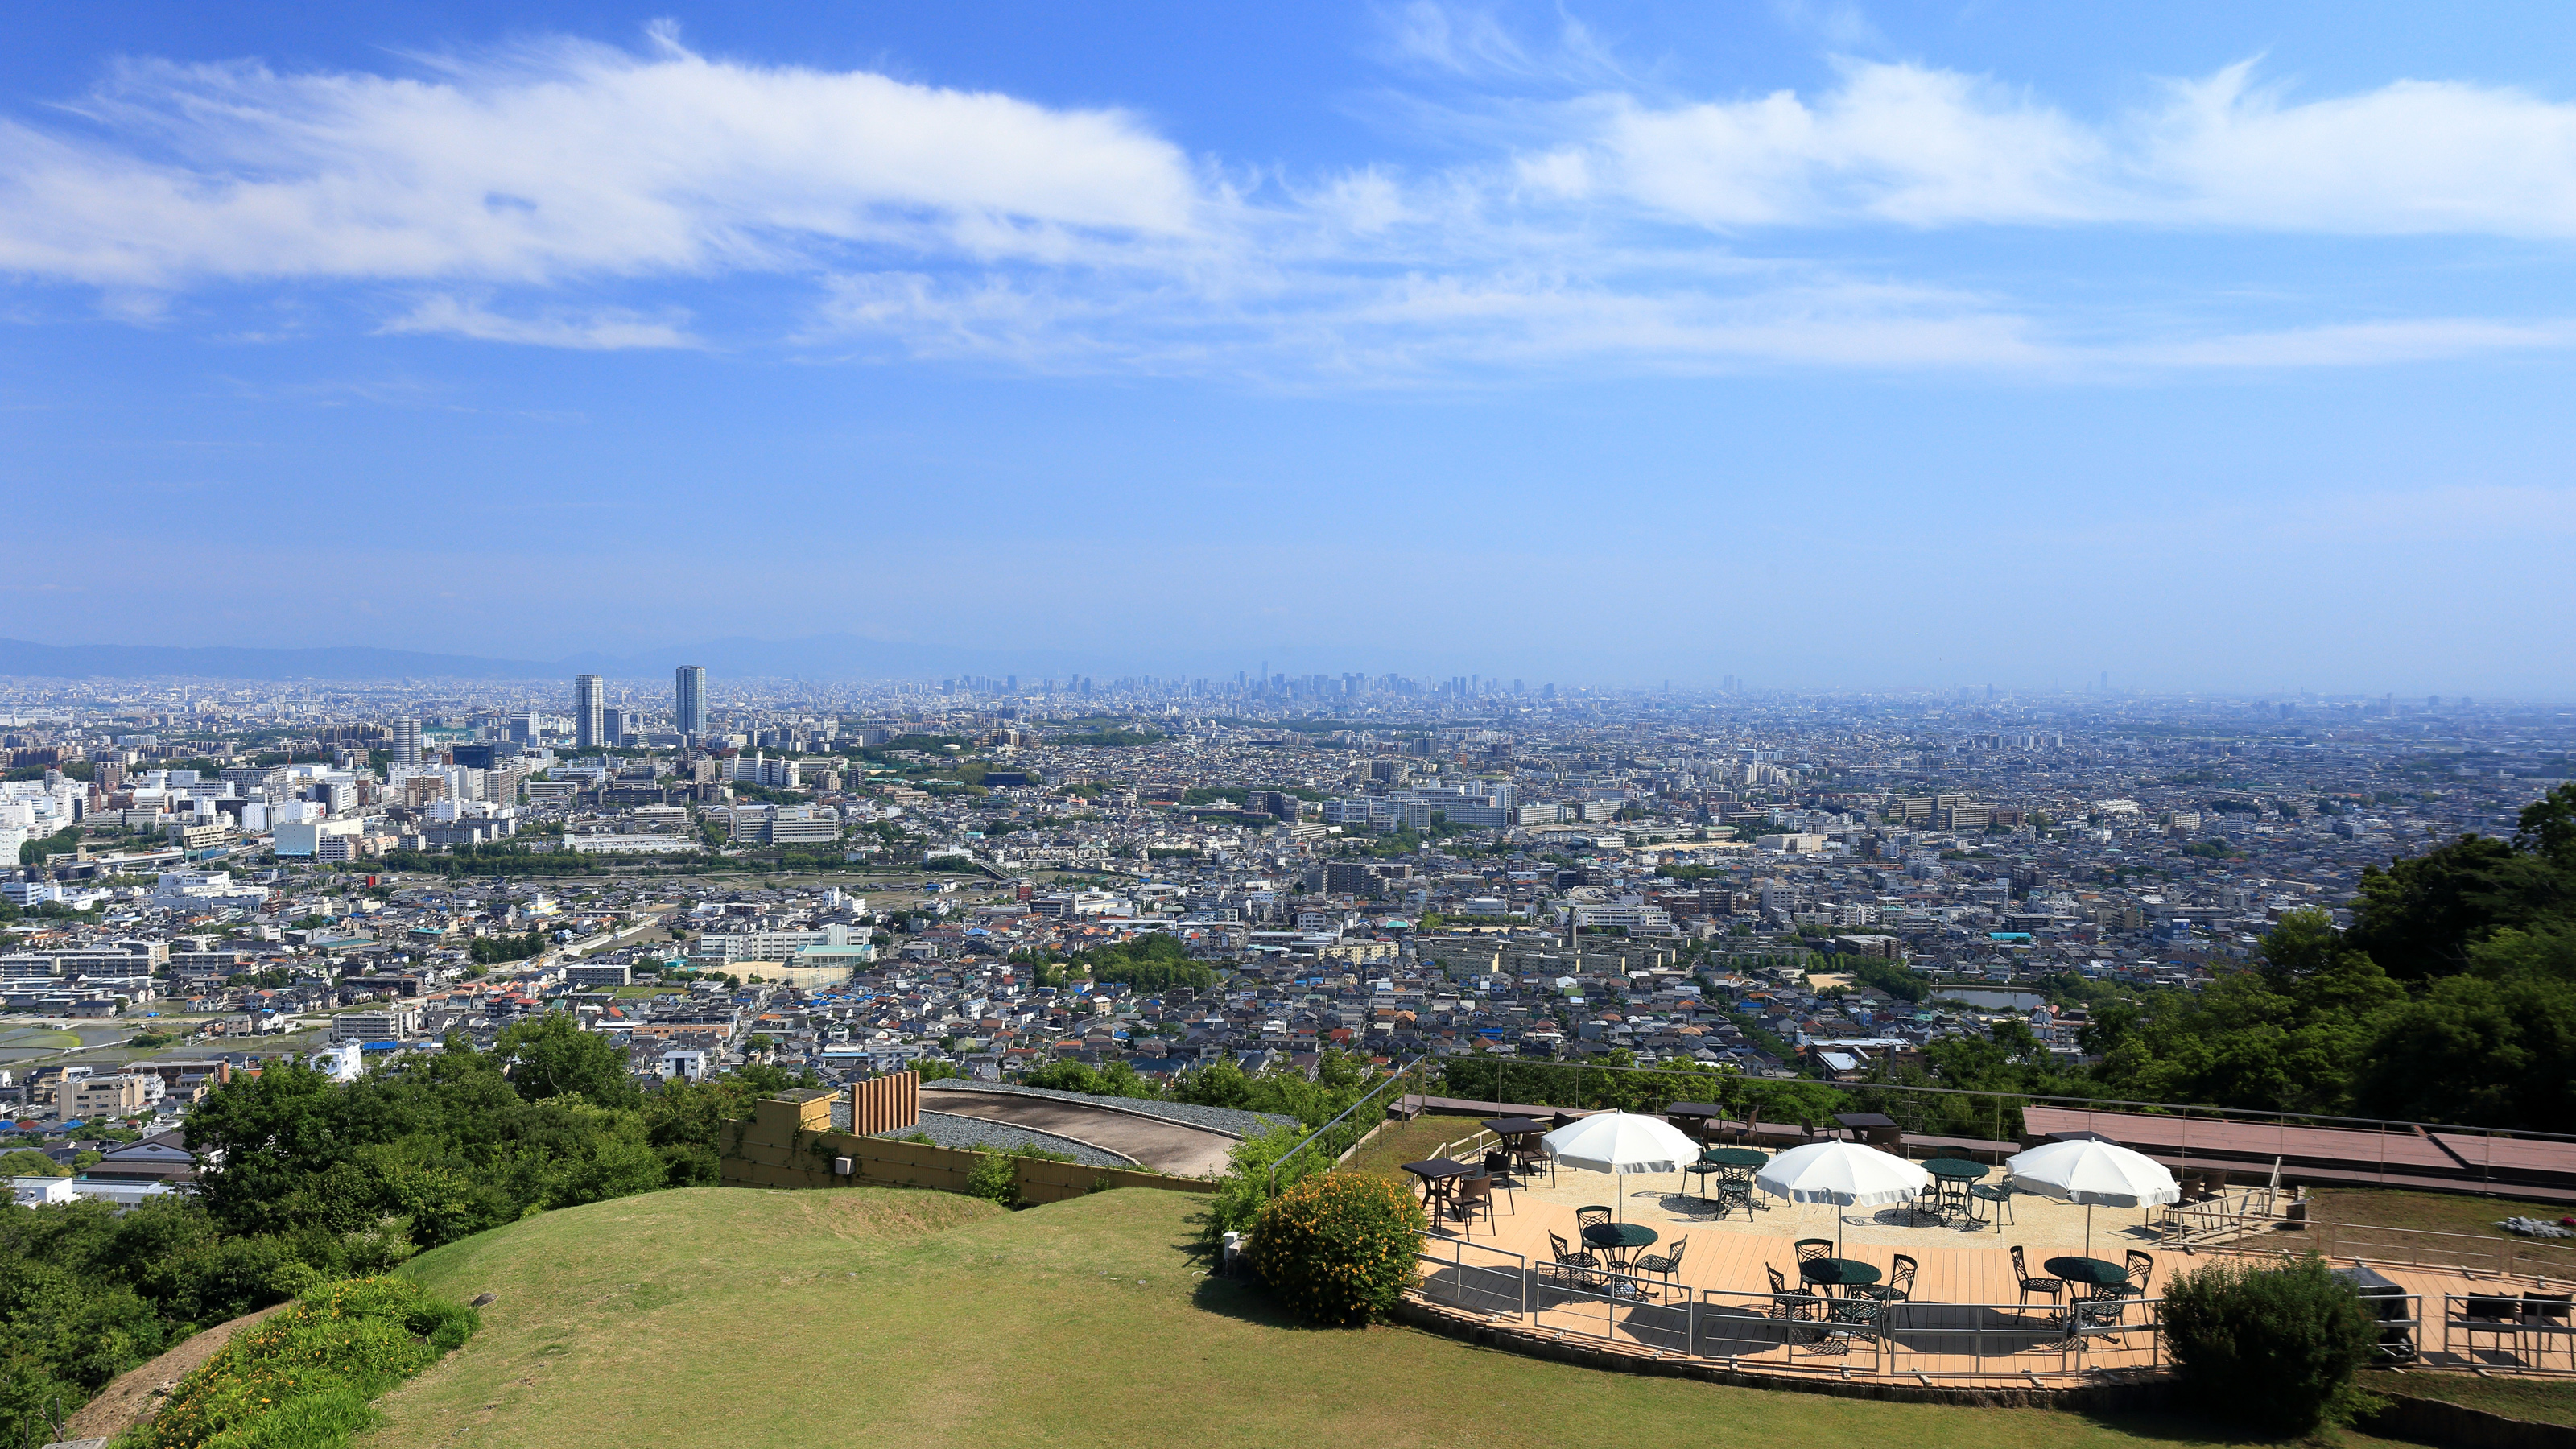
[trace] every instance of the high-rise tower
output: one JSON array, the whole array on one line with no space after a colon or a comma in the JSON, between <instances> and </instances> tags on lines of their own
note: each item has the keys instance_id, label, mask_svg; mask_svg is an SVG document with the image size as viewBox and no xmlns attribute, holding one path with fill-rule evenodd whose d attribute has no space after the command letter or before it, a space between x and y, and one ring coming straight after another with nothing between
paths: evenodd
<instances>
[{"instance_id":1,"label":"high-rise tower","mask_svg":"<svg viewBox=\"0 0 2576 1449\"><path fill-rule=\"evenodd\" d=\"M706 701L707 672L703 666L688 665L679 667L675 672L675 721L678 732L691 743L708 732Z\"/></svg>"},{"instance_id":2,"label":"high-rise tower","mask_svg":"<svg viewBox=\"0 0 2576 1449\"><path fill-rule=\"evenodd\" d=\"M605 742L605 693L603 677L593 674L580 674L575 677L573 706L576 748L593 749L602 747Z\"/></svg>"}]
</instances>

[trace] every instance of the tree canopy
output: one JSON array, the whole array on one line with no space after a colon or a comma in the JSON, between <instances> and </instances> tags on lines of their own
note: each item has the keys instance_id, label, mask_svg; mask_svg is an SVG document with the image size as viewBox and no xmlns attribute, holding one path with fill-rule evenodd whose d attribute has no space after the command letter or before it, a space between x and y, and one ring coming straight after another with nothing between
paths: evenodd
<instances>
[{"instance_id":1,"label":"tree canopy","mask_svg":"<svg viewBox=\"0 0 2576 1449\"><path fill-rule=\"evenodd\" d=\"M2576 1118L2576 785L2565 785L2524 810L2512 840L2469 836L2363 876L2350 930L2338 933L2323 912L2291 912L2264 939L2257 968L2222 976L2199 993L2157 993L2142 1003L2098 1008L2083 1043L2103 1059L2091 1077L2095 1088L2128 1098L2507 1127L2552 1128Z\"/></svg>"}]
</instances>

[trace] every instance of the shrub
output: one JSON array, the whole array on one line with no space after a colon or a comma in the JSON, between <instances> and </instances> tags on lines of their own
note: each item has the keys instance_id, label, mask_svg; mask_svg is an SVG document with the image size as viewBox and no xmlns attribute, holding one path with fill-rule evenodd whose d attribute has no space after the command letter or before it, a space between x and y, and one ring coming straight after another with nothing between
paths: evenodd
<instances>
[{"instance_id":1,"label":"shrub","mask_svg":"<svg viewBox=\"0 0 2576 1449\"><path fill-rule=\"evenodd\" d=\"M1301 1125L1281 1125L1260 1136L1244 1139L1229 1151L1229 1166L1200 1221L1211 1243L1229 1231L1249 1230L1269 1198L1272 1167L1311 1134ZM1279 1169L1278 1184L1282 1192L1295 1183L1330 1168L1333 1156L1319 1147L1300 1154Z\"/></svg>"},{"instance_id":2,"label":"shrub","mask_svg":"<svg viewBox=\"0 0 2576 1449\"><path fill-rule=\"evenodd\" d=\"M1428 1224L1422 1208L1403 1185L1374 1175L1336 1172L1305 1178L1262 1207L1255 1223L1250 1251L1250 1265L1296 1315L1317 1323L1354 1326L1383 1316L1416 1279L1416 1253Z\"/></svg>"},{"instance_id":3,"label":"shrub","mask_svg":"<svg viewBox=\"0 0 2576 1449\"><path fill-rule=\"evenodd\" d=\"M2184 1379L2214 1411L2281 1435L2305 1435L2327 1421L2343 1422L2374 1407L2376 1400L2353 1384L2355 1372L2369 1361L2378 1340L2378 1325L2351 1285L2332 1274L2320 1259L2311 1257L2290 1266L2268 1268L2218 1263L2176 1279L2167 1290L2161 1315L2167 1342Z\"/></svg>"},{"instance_id":4,"label":"shrub","mask_svg":"<svg viewBox=\"0 0 2576 1449\"><path fill-rule=\"evenodd\" d=\"M184 1379L158 1415L120 1441L120 1449L329 1449L377 1422L368 1401L464 1343L479 1324L474 1309L432 1296L409 1279L347 1279L322 1286L268 1319L237 1334L215 1357Z\"/></svg>"},{"instance_id":5,"label":"shrub","mask_svg":"<svg viewBox=\"0 0 2576 1449\"><path fill-rule=\"evenodd\" d=\"M1016 1165L1009 1156L1001 1153L982 1153L969 1173L966 1191L968 1195L991 1201L1006 1207L1013 1206L1018 1197Z\"/></svg>"},{"instance_id":6,"label":"shrub","mask_svg":"<svg viewBox=\"0 0 2576 1449\"><path fill-rule=\"evenodd\" d=\"M1013 1208L1024 1206L1019 1189L1016 1159L1029 1158L1051 1161L1070 1162L1077 1160L1070 1154L1023 1143L1012 1148L1006 1153L983 1153L968 1176L967 1194Z\"/></svg>"}]
</instances>

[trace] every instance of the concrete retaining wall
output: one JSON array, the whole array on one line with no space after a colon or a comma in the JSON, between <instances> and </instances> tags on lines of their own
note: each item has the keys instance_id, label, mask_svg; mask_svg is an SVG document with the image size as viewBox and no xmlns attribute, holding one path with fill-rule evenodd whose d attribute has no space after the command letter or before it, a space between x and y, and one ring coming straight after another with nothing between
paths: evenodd
<instances>
[{"instance_id":1,"label":"concrete retaining wall","mask_svg":"<svg viewBox=\"0 0 2576 1449\"><path fill-rule=\"evenodd\" d=\"M983 1153L830 1131L830 1094L814 1093L810 1099L772 1098L756 1102L751 1122L726 1125L720 1178L724 1185L792 1189L823 1189L852 1186L897 1186L963 1192ZM1108 1168L1022 1157L1012 1159L1021 1202L1059 1202L1105 1188L1138 1187L1201 1193L1214 1192L1215 1182L1130 1169ZM834 1171L836 1158L848 1158L853 1169L845 1176Z\"/></svg>"}]
</instances>

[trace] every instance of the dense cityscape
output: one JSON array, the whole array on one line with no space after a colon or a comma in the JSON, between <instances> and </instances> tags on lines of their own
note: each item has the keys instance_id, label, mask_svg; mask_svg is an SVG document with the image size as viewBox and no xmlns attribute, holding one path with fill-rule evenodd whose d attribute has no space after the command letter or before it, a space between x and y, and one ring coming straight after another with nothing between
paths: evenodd
<instances>
[{"instance_id":1,"label":"dense cityscape","mask_svg":"<svg viewBox=\"0 0 2576 1449\"><path fill-rule=\"evenodd\" d=\"M20 1140L67 1163L177 1124L192 1099L285 1048L342 1074L456 1037L482 1045L531 1016L562 1011L618 1047L641 1082L698 1078L757 1060L840 1082L900 1068L1008 1082L1064 1059L1163 1081L1215 1061L1311 1073L1321 1053L1619 1060L1856 1079L2013 1016L2061 1061L2083 1062L2086 1009L2051 980L2192 989L2247 962L2284 912L2347 912L2362 871L2463 835L2511 836L2520 809L2565 779L2576 716L2561 708L2452 700L2139 698L2100 685L2067 697L1611 692L1476 678L950 679L841 689L716 679L684 666L669 685L580 677L549 699L524 686L21 682L6 701L9 946L0 958ZM186 1177L184 1168L101 1175L72 1189L129 1201ZM1867 978L1876 962L1940 988L1894 994Z\"/></svg>"},{"instance_id":2,"label":"dense cityscape","mask_svg":"<svg viewBox=\"0 0 2576 1449\"><path fill-rule=\"evenodd\" d=\"M2566 266L2576 220L2576 8L1637 0L1355 0L1304 6L208 5L15 6L0 62L0 480L18 506L0 606L0 1449L770 1449L870 1445L1948 1445L2025 1449L2568 1445L2576 1440L2576 528Z\"/></svg>"}]
</instances>

